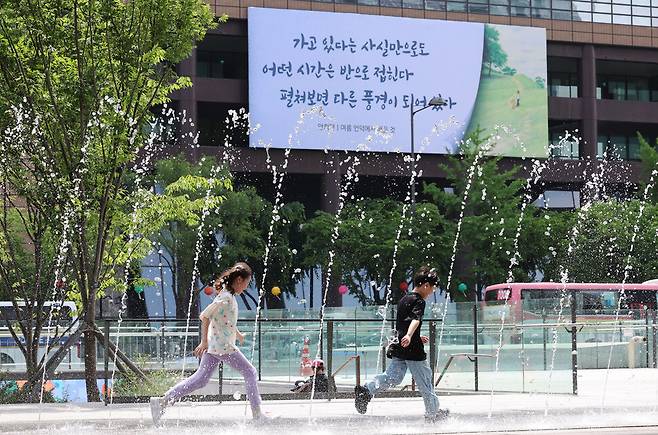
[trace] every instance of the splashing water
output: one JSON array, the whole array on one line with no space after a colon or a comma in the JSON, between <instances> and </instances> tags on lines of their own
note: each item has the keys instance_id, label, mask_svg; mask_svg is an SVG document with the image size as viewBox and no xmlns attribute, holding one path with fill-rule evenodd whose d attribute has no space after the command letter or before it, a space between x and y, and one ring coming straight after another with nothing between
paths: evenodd
<instances>
[{"instance_id":1,"label":"splashing water","mask_svg":"<svg viewBox=\"0 0 658 435\"><path fill-rule=\"evenodd\" d=\"M316 355L317 359L321 358L321 348L325 311L335 254L335 245L338 238L341 221L341 215L352 183L358 182L358 173L356 168L360 163L359 157L353 156L346 158L341 164L349 164L346 174L346 180L345 184L341 184L335 224L331 234L330 243L329 258L327 266L327 270L320 314L320 324L318 336L318 345ZM311 398L309 409L309 423L312 415L312 409L315 392L315 382L312 383Z\"/></svg>"},{"instance_id":2,"label":"splashing water","mask_svg":"<svg viewBox=\"0 0 658 435\"><path fill-rule=\"evenodd\" d=\"M547 159L542 163L535 159L532 159L532 168L529 176L525 181L525 191L524 198L516 225L515 234L513 243L514 251L513 255L510 259L508 270L507 284L513 282L513 271L515 266L519 264L519 259L520 255L519 248L519 240L521 233L523 220L527 207L532 201L532 197L529 193L534 185L537 185L540 180L541 175L548 165L550 160ZM503 338L505 323L505 316L508 305L509 298L505 297L501 312L501 319L499 333L499 339L495 354L495 359L494 378L496 378L499 370L500 353L503 345ZM488 418L491 418L494 405L494 390L495 386L492 382L490 397L490 406ZM547 156L550 157L552 147L561 147L561 143L554 146L550 144L547 150ZM570 136L566 135L563 141ZM501 235L504 228L501 231Z\"/></svg>"},{"instance_id":3,"label":"splashing water","mask_svg":"<svg viewBox=\"0 0 658 435\"><path fill-rule=\"evenodd\" d=\"M621 308L625 295L625 290L624 286L628 280L629 274L632 269L631 262L638 233L640 228L639 224L644 213L648 197L655 183L655 180L658 175L658 168L653 168L649 181L646 185L643 194L638 214L634 225L629 252L626 258L626 263L624 269L624 274L618 302L615 312L614 324L619 323L619 316ZM607 391L607 387L611 363L613 350L615 342L615 334L613 334L607 363L606 374L604 381L600 412L603 413Z\"/></svg>"},{"instance_id":4,"label":"splashing water","mask_svg":"<svg viewBox=\"0 0 658 435\"><path fill-rule=\"evenodd\" d=\"M390 268L387 289L384 297L385 303L383 307L382 320L382 324L380 332L380 339L378 348L377 365L377 370L379 373L382 357L381 357L385 331L388 310L392 295L392 287L393 275L397 266L397 257L400 239L404 226L408 207L409 207L407 202L403 203L402 213L395 237L392 261L392 267ZM404 159L409 162L413 168L407 193L407 200L412 199L411 196L412 186L415 185L416 179L416 166L412 156L409 156Z\"/></svg>"},{"instance_id":5,"label":"splashing water","mask_svg":"<svg viewBox=\"0 0 658 435\"><path fill-rule=\"evenodd\" d=\"M439 342L437 348L437 355L433 372L436 372L436 365L440 359L440 354L444 331L445 319L447 313L448 301L448 292L450 287L454 265L456 257L457 247L459 239L466 206L471 188L479 162L484 157L485 153L491 149L492 144L489 138L478 151L474 159L467 172L467 180L465 188L464 195L460 208L460 213L455 236L453 243L451 259L446 287L446 298L443 307L441 326L439 336Z\"/></svg>"},{"instance_id":6,"label":"splashing water","mask_svg":"<svg viewBox=\"0 0 658 435\"><path fill-rule=\"evenodd\" d=\"M131 218L128 233L128 245L132 244L135 239L135 235L139 222L138 212L146 200L146 196L147 192L143 190L142 183L143 177L150 165L152 157L159 148L159 145L166 143L160 135L160 120L155 120L150 123L150 132L144 147L144 155L142 159L135 169L136 177L135 182L136 194L139 199L135 201L131 214ZM120 350L120 335L123 318L123 315L127 309L127 291L129 279L130 258L128 255L124 268L125 271L123 284L125 289L121 298L121 304L118 313L117 325L115 343L115 350L113 358L113 366L109 385L114 385L117 366L117 361ZM114 387L110 391L109 403L113 405L114 393ZM163 109L163 114L168 113L166 105ZM111 423L111 407L109 410L110 421ZM167 133L172 134L169 130L165 130ZM173 118L168 119L173 122Z\"/></svg>"},{"instance_id":7,"label":"splashing water","mask_svg":"<svg viewBox=\"0 0 658 435\"><path fill-rule=\"evenodd\" d=\"M604 159L600 168L600 172L594 172L592 180L587 183L587 187L593 190L593 194L579 210L576 218L576 222L571 230L571 233L567 249L567 253L571 255L575 247L578 236L580 232L580 228L584 222L594 201L601 198L605 191L601 189L601 175L605 169L605 165L607 161L604 154ZM558 326L561 322L567 296L566 284L569 278L569 270L562 265L560 267L560 281L562 284L561 295L557 315L556 326L553 330L552 343L551 360L545 394L545 406L544 415L547 416L549 409L549 396L551 389L552 377L554 370L558 339ZM588 162L584 171L585 179L587 179L587 171L591 163Z\"/></svg>"}]
</instances>

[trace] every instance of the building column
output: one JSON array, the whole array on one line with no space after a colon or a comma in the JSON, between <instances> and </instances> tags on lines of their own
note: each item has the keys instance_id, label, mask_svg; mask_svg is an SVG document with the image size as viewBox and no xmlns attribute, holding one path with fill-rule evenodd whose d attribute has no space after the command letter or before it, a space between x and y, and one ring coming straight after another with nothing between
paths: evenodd
<instances>
[{"instance_id":1,"label":"building column","mask_svg":"<svg viewBox=\"0 0 658 435\"><path fill-rule=\"evenodd\" d=\"M582 134L583 144L581 148L582 152L581 157L585 159L596 160L598 134L597 115L596 82L596 57L594 45L590 44L583 45L583 51L581 67L582 113Z\"/></svg>"},{"instance_id":2,"label":"building column","mask_svg":"<svg viewBox=\"0 0 658 435\"><path fill-rule=\"evenodd\" d=\"M181 126L180 134L181 140L179 147L178 153L183 153L193 157L195 161L199 159L197 147L192 147L193 139L198 134L197 104L195 92L196 66L196 48L194 48L190 56L179 64L178 69L179 75L189 77L193 83L191 87L180 91L179 106L180 116L184 118L184 122Z\"/></svg>"},{"instance_id":3,"label":"building column","mask_svg":"<svg viewBox=\"0 0 658 435\"><path fill-rule=\"evenodd\" d=\"M325 161L325 172L322 176L321 181L321 205L323 211L336 215L338 208L340 199L341 181L340 154L336 152L330 152ZM321 295L324 295L325 288L328 290L326 298L327 307L338 307L342 306L342 295L338 292L339 278L333 272L327 288L326 283L326 271L322 271L322 290Z\"/></svg>"}]
</instances>

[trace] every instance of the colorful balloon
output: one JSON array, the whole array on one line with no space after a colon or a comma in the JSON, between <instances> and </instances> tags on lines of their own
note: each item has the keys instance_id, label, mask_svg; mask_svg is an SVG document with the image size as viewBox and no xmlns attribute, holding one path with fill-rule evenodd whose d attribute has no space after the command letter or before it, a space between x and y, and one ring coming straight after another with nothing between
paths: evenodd
<instances>
[{"instance_id":1,"label":"colorful balloon","mask_svg":"<svg viewBox=\"0 0 658 435\"><path fill-rule=\"evenodd\" d=\"M338 292L342 295L346 294L347 293L349 289L348 288L345 284L343 284L338 287Z\"/></svg>"},{"instance_id":2,"label":"colorful balloon","mask_svg":"<svg viewBox=\"0 0 658 435\"><path fill-rule=\"evenodd\" d=\"M399 287L402 292L406 292L408 289L408 283L406 281L402 281L399 285Z\"/></svg>"},{"instance_id":3,"label":"colorful balloon","mask_svg":"<svg viewBox=\"0 0 658 435\"><path fill-rule=\"evenodd\" d=\"M281 293L281 289L279 287L275 286L276 287L273 287L271 291L272 295L276 296L278 297Z\"/></svg>"},{"instance_id":4,"label":"colorful balloon","mask_svg":"<svg viewBox=\"0 0 658 435\"><path fill-rule=\"evenodd\" d=\"M136 286L135 285L134 290L137 294L140 294L144 292L144 287L142 286Z\"/></svg>"},{"instance_id":5,"label":"colorful balloon","mask_svg":"<svg viewBox=\"0 0 658 435\"><path fill-rule=\"evenodd\" d=\"M211 296L214 292L214 288L211 286L206 286L203 290L206 295Z\"/></svg>"},{"instance_id":6,"label":"colorful balloon","mask_svg":"<svg viewBox=\"0 0 658 435\"><path fill-rule=\"evenodd\" d=\"M460 283L458 286L457 290L463 293L467 291L467 285L464 283Z\"/></svg>"}]
</instances>

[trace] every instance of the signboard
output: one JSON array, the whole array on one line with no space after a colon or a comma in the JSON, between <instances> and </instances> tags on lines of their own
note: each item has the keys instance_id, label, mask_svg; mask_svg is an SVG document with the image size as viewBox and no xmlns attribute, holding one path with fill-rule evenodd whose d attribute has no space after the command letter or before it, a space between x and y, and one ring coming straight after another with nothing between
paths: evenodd
<instances>
[{"instance_id":1,"label":"signboard","mask_svg":"<svg viewBox=\"0 0 658 435\"><path fill-rule=\"evenodd\" d=\"M249 102L252 126L259 126L250 136L251 146L308 149L391 151L410 152L411 106L416 110L426 106L432 98L439 95L446 105L426 109L414 115L415 151L427 153L455 153L463 136L479 126L490 133L496 125L505 129L491 153L508 156L545 156L548 141L546 75L546 42L544 29L474 23L351 14L258 8L249 8Z\"/></svg>"}]
</instances>

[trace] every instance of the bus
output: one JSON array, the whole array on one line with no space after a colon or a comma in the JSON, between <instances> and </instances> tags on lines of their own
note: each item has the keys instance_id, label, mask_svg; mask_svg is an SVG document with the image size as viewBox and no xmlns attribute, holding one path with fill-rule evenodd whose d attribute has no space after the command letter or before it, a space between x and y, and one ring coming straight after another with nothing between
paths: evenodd
<instances>
[{"instance_id":1,"label":"bus","mask_svg":"<svg viewBox=\"0 0 658 435\"><path fill-rule=\"evenodd\" d=\"M23 371L25 368L25 361L22 353L14 338L11 334L6 324L6 319L11 323L19 322L19 318L25 317L18 315L11 301L0 301L0 372L5 371ZM45 320L39 343L40 350L39 355L40 357L46 349L47 337L47 323L51 308L55 309L59 309L59 315L53 315L53 320L51 324L51 332L53 336L55 332L54 328L57 326L60 334L77 321L77 308L74 302L66 301L62 303L58 302L47 302L43 305L42 309ZM78 365L82 362L78 343L73 350L69 352L65 361L69 366L74 365ZM17 301L19 308L25 307L25 301ZM67 336L57 338L60 344L66 340ZM17 331L19 338L23 341L22 335Z\"/></svg>"},{"instance_id":2,"label":"bus","mask_svg":"<svg viewBox=\"0 0 658 435\"><path fill-rule=\"evenodd\" d=\"M647 309L655 310L658 305L658 279L640 284L634 283L568 283L550 282L508 283L492 285L485 288L481 311L483 320L495 321L501 319L504 310L506 322L520 322L557 317L561 298L563 307L562 316L568 319L571 315L570 295L573 291L576 302L576 315L579 320L608 319L614 318L623 288L624 293L619 314L620 320L643 317Z\"/></svg>"}]
</instances>

